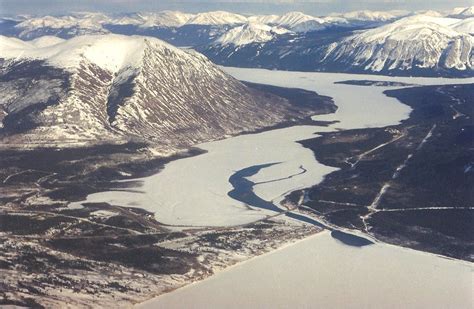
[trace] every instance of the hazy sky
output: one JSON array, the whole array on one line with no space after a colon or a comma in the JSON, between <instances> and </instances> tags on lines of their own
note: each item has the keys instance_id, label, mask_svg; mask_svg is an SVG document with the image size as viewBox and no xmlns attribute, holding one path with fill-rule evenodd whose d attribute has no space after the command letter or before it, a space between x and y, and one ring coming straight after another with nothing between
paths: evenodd
<instances>
[{"instance_id":1,"label":"hazy sky","mask_svg":"<svg viewBox=\"0 0 474 309\"><path fill-rule=\"evenodd\" d=\"M390 10L394 9L411 10L444 10L456 7L473 5L473 0L180 0L176 1L168 0L157 0L153 1L141 0L0 0L0 15L21 14L58 14L76 11L97 11L118 13L123 12L177 10L193 13L214 10L225 10L245 14L279 14L290 11L302 11L308 14L317 15L323 15L335 12L343 12L366 9L375 10Z\"/></svg>"}]
</instances>

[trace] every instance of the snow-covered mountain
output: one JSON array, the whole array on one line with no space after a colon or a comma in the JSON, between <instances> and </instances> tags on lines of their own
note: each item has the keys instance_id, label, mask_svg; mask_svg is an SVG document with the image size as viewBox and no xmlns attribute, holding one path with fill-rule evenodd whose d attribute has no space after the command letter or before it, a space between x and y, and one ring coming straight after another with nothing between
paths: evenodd
<instances>
[{"instance_id":1,"label":"snow-covered mountain","mask_svg":"<svg viewBox=\"0 0 474 309\"><path fill-rule=\"evenodd\" d=\"M472 67L471 50L473 27L472 7L455 9L449 12L425 11L417 15L406 11L359 11L320 17L311 16L300 12L291 12L281 15L263 15L247 16L221 11L192 14L173 11L111 15L91 13L80 13L59 17L26 17L17 21L5 20L4 24L0 23L0 33L31 39L47 33L65 38L92 33L116 33L128 35L138 34L160 38L174 45L196 48L217 63L227 65L259 66L293 70L317 70L367 72L398 74L436 75L440 74L469 75Z\"/></svg>"},{"instance_id":2,"label":"snow-covered mountain","mask_svg":"<svg viewBox=\"0 0 474 309\"><path fill-rule=\"evenodd\" d=\"M291 30L295 32L302 33L314 31L320 31L326 29L327 25L324 22L316 20L309 20L300 23L292 27Z\"/></svg>"},{"instance_id":3,"label":"snow-covered mountain","mask_svg":"<svg viewBox=\"0 0 474 309\"><path fill-rule=\"evenodd\" d=\"M247 18L248 22L265 24L270 25L275 25L280 17L279 15L252 15L254 16L250 16Z\"/></svg>"},{"instance_id":4,"label":"snow-covered mountain","mask_svg":"<svg viewBox=\"0 0 474 309\"><path fill-rule=\"evenodd\" d=\"M295 32L302 33L327 30L328 29L334 29L345 28L352 29L365 28L368 24L365 22L360 23L355 21L350 21L346 19L341 17L332 16L328 16L323 18L316 18L300 22L292 26L291 30ZM371 26L374 23L370 23Z\"/></svg>"},{"instance_id":5,"label":"snow-covered mountain","mask_svg":"<svg viewBox=\"0 0 474 309\"><path fill-rule=\"evenodd\" d=\"M349 27L340 27L336 30L327 26L326 22L316 24L313 26L328 27L317 32L297 32L292 35L278 35L261 44L248 44L244 46L217 45L218 42L198 49L218 64L234 66L275 68L289 70L347 72L431 76L473 76L473 18L459 19L443 17L434 17L423 14L402 18L375 28L354 30Z\"/></svg>"},{"instance_id":6,"label":"snow-covered mountain","mask_svg":"<svg viewBox=\"0 0 474 309\"><path fill-rule=\"evenodd\" d=\"M292 117L298 118L309 115L309 111L294 111L286 100L251 89L224 73L203 56L194 52L186 52L157 39L147 37L110 35L80 36L68 40L46 37L30 41L23 41L14 38L0 37L0 63L1 67L0 86L2 96L0 100L0 122L3 128L0 134L3 143L27 143L32 144L113 141L117 141L138 138L155 143L164 154L196 143L274 124Z\"/></svg>"},{"instance_id":7,"label":"snow-covered mountain","mask_svg":"<svg viewBox=\"0 0 474 309\"><path fill-rule=\"evenodd\" d=\"M360 22L385 22L393 20L409 14L409 11L380 11L360 10L362 11L357 11L340 14L332 14L331 16L343 18L349 21Z\"/></svg>"},{"instance_id":8,"label":"snow-covered mountain","mask_svg":"<svg viewBox=\"0 0 474 309\"><path fill-rule=\"evenodd\" d=\"M208 32L209 27L227 29L248 23L265 24L271 26L278 26L297 32L318 31L333 26L358 27L358 26L388 21L399 16L391 12L387 13L367 11L356 12L323 17L315 17L299 12L291 12L281 15L262 15L248 16L222 11L215 11L196 14L190 14L177 11L162 11L160 12L149 12L118 14L110 14L83 12L60 16L23 16L19 18L6 18L0 19L0 34L11 36L12 35L29 40L46 35L52 35L64 38L69 38L80 35L113 33L140 34L154 34L160 38L171 41L174 32L179 36L187 36L191 38L201 31ZM157 28L170 30L169 33L165 31L156 33L152 30ZM186 33L193 29L192 33Z\"/></svg>"},{"instance_id":9,"label":"snow-covered mountain","mask_svg":"<svg viewBox=\"0 0 474 309\"><path fill-rule=\"evenodd\" d=\"M162 11L157 13L141 13L140 15L144 21L139 26L145 28L152 27L178 27L182 26L196 15L181 12L177 11ZM114 24L114 20L110 23Z\"/></svg>"},{"instance_id":10,"label":"snow-covered mountain","mask_svg":"<svg viewBox=\"0 0 474 309\"><path fill-rule=\"evenodd\" d=\"M460 18L467 18L474 17L474 6L470 6L472 7L463 7L455 8L450 14L451 17Z\"/></svg>"},{"instance_id":11,"label":"snow-covered mountain","mask_svg":"<svg viewBox=\"0 0 474 309\"><path fill-rule=\"evenodd\" d=\"M214 11L210 12L200 13L191 18L187 22L187 24L194 25L227 25L242 24L248 21L246 17L241 15L223 11Z\"/></svg>"},{"instance_id":12,"label":"snow-covered mountain","mask_svg":"<svg viewBox=\"0 0 474 309\"><path fill-rule=\"evenodd\" d=\"M193 14L189 14L176 11L163 11L155 13L153 12L135 13L114 15L107 15L100 13L75 13L70 15L60 16L45 16L25 18L14 25L15 34L20 38L29 40L46 35L52 35L65 38L69 38L80 35L101 34L105 34L110 32L107 28L108 25L126 26L134 26L145 29L150 28L176 28L184 25L192 18L196 16Z\"/></svg>"},{"instance_id":13,"label":"snow-covered mountain","mask_svg":"<svg viewBox=\"0 0 474 309\"><path fill-rule=\"evenodd\" d=\"M410 15L423 15L433 17L445 17L445 14L442 13L438 11L430 10L419 10L421 11L417 11Z\"/></svg>"},{"instance_id":14,"label":"snow-covered mountain","mask_svg":"<svg viewBox=\"0 0 474 309\"><path fill-rule=\"evenodd\" d=\"M162 11L157 13L151 12L134 13L115 16L112 16L101 25L111 25L134 26L138 26L143 28L164 27L179 27L185 24L190 19L196 15L181 12L177 11Z\"/></svg>"},{"instance_id":15,"label":"snow-covered mountain","mask_svg":"<svg viewBox=\"0 0 474 309\"><path fill-rule=\"evenodd\" d=\"M106 15L98 13L80 13L72 15L56 17L52 16L35 17L26 19L14 26L15 29L18 33L18 37L24 39L31 39L47 35L51 35L65 37L70 37L89 34L104 34L109 32L101 26L110 19Z\"/></svg>"},{"instance_id":16,"label":"snow-covered mountain","mask_svg":"<svg viewBox=\"0 0 474 309\"><path fill-rule=\"evenodd\" d=\"M273 39L278 35L289 33L290 31L284 28L274 26L274 27L268 25L256 23L248 23L234 28L233 28L217 39L214 43L220 45L225 46L230 44L235 46L239 46L254 43L262 43L267 42Z\"/></svg>"},{"instance_id":17,"label":"snow-covered mountain","mask_svg":"<svg viewBox=\"0 0 474 309\"><path fill-rule=\"evenodd\" d=\"M277 26L285 27L290 29L303 22L306 22L311 20L315 20L320 21L321 19L312 16L299 12L290 12L281 16L275 20L274 24L279 25Z\"/></svg>"},{"instance_id":18,"label":"snow-covered mountain","mask_svg":"<svg viewBox=\"0 0 474 309\"><path fill-rule=\"evenodd\" d=\"M322 60L325 66L332 64L364 71L377 72L397 72L423 70L433 70L437 71L452 70L472 72L474 59L472 49L474 42L473 36L463 31L470 28L471 21L464 24L457 19L433 17L425 15L417 15L404 18L384 26L362 32L338 42L329 45Z\"/></svg>"},{"instance_id":19,"label":"snow-covered mountain","mask_svg":"<svg viewBox=\"0 0 474 309\"><path fill-rule=\"evenodd\" d=\"M248 20L251 22L276 26L297 32L303 32L319 30L323 29L325 27L321 25L327 22L324 18L315 17L299 12L290 12L280 16L276 15L258 15L249 17Z\"/></svg>"},{"instance_id":20,"label":"snow-covered mountain","mask_svg":"<svg viewBox=\"0 0 474 309\"><path fill-rule=\"evenodd\" d=\"M456 23L451 24L451 28L455 30L456 31L463 33L474 35L474 17L469 18L465 19L464 19Z\"/></svg>"}]
</instances>

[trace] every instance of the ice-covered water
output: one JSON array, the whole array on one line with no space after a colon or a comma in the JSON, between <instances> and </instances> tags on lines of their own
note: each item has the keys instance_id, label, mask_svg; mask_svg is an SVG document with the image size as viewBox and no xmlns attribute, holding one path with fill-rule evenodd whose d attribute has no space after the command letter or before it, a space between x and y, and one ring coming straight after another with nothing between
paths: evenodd
<instances>
[{"instance_id":1,"label":"ice-covered water","mask_svg":"<svg viewBox=\"0 0 474 309\"><path fill-rule=\"evenodd\" d=\"M362 248L344 245L334 240L327 232L323 232L292 245L229 268L205 280L161 296L139 305L138 308L192 308L196 309L207 308L385 308L455 308L464 309L472 308L472 264L450 260L426 253L384 244L368 246Z\"/></svg>"},{"instance_id":2,"label":"ice-covered water","mask_svg":"<svg viewBox=\"0 0 474 309\"><path fill-rule=\"evenodd\" d=\"M407 117L411 109L395 100L382 94L387 88L337 84L333 82L348 80L385 80L421 84L473 83L474 79L464 80L425 78L396 78L377 76L319 73L281 72L256 69L224 68L227 72L242 80L286 87L299 87L333 97L339 108L335 114L314 117L319 120L339 120L328 128L301 126L236 137L197 146L209 151L205 154L171 162L158 174L143 179L142 193L104 192L90 195L86 200L97 202L109 202L117 205L141 207L154 212L158 221L178 225L233 225L252 221L264 217L267 212L263 210L252 210L226 195L233 188L227 179L236 172L250 166L281 162L262 169L249 179L256 183L298 174L303 166L308 172L289 179L255 186L254 191L258 196L267 200L279 200L286 193L299 188L309 187L319 182L334 169L318 163L310 151L294 141L310 138L318 131L383 126L395 124ZM446 259L430 254L379 243L363 247L347 246L332 238L329 233L323 232L318 235L228 269L208 279L141 304L140 308L472 308L472 264Z\"/></svg>"},{"instance_id":3,"label":"ice-covered water","mask_svg":"<svg viewBox=\"0 0 474 309\"><path fill-rule=\"evenodd\" d=\"M87 197L87 202L108 202L112 204L131 207L139 207L154 212L157 220L170 225L211 226L220 226L241 224L264 218L268 211L251 209L226 195L233 188L227 180L234 172L250 166L278 162L282 162L264 169L250 178L255 183L285 177L299 172L301 165L308 171L299 176L277 182L260 184L254 187L255 193L263 199L278 202L285 194L297 189L309 187L320 182L324 176L336 169L318 163L310 150L304 148L295 141L311 138L315 132L332 131L341 128L345 129L383 126L395 124L409 116L410 108L382 94L388 87L359 86L333 83L337 81L352 80L384 80L418 84L467 83L467 79L416 78L406 78L345 74L272 71L259 69L222 68L238 79L286 87L302 88L333 97L338 109L335 114L313 117L318 120L338 120L339 122L329 127L300 126L229 138L224 140L201 144L196 146L209 151L205 154L171 162L158 174L141 179L143 186L138 189L144 193L110 191L92 194Z\"/></svg>"}]
</instances>

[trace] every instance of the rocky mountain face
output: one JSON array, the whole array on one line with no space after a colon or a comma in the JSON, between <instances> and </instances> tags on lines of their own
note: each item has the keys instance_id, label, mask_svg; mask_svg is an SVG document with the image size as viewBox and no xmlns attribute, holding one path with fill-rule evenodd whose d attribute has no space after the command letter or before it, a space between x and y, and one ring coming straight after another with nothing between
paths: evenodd
<instances>
[{"instance_id":1,"label":"rocky mountain face","mask_svg":"<svg viewBox=\"0 0 474 309\"><path fill-rule=\"evenodd\" d=\"M0 88L3 94L0 103L1 138L3 143L32 145L113 142L134 139L145 140L155 144L161 152L168 153L197 143L268 126L290 119L304 117L312 113L307 109L293 110L287 100L249 88L223 72L203 56L192 51L186 52L157 39L137 36L101 35L97 36L80 36L66 41L48 37L27 42L12 38L1 37L2 46L7 46L0 54Z\"/></svg>"}]
</instances>

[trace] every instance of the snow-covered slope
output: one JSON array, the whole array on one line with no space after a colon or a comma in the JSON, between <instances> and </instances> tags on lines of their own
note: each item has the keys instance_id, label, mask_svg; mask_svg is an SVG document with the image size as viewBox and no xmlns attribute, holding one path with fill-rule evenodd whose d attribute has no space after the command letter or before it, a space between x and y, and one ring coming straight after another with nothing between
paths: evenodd
<instances>
[{"instance_id":1,"label":"snow-covered slope","mask_svg":"<svg viewBox=\"0 0 474 309\"><path fill-rule=\"evenodd\" d=\"M146 12L138 13L120 14L117 16L113 16L107 20L104 24L110 25L133 26L138 26L143 28L160 27L179 27L183 25L191 18L196 15L184 13L179 11L161 11L159 12Z\"/></svg>"},{"instance_id":2,"label":"snow-covered slope","mask_svg":"<svg viewBox=\"0 0 474 309\"><path fill-rule=\"evenodd\" d=\"M137 36L101 35L97 36L82 36L63 41L46 38L25 42L12 38L0 37L0 64L1 68L0 89L0 122L4 128L0 135L3 143L27 143L31 144L112 141L118 141L137 138L155 143L162 153L168 153L204 141L277 123L291 117L301 117L309 111L293 111L286 100L276 97L266 97L263 93L251 89L224 73L203 56L194 52L185 52L157 39Z\"/></svg>"},{"instance_id":3,"label":"snow-covered slope","mask_svg":"<svg viewBox=\"0 0 474 309\"><path fill-rule=\"evenodd\" d=\"M157 13L144 13L140 14L144 21L139 26L145 28L152 27L179 27L187 23L187 22L196 15L184 13L177 11L162 11Z\"/></svg>"},{"instance_id":4,"label":"snow-covered slope","mask_svg":"<svg viewBox=\"0 0 474 309\"><path fill-rule=\"evenodd\" d=\"M335 17L327 17L321 18L308 15L301 12L289 12L283 15L256 15L247 17L250 23L264 24L272 26L276 26L290 30L296 32L301 32L316 31L324 29L330 25L339 25L346 24L347 20L343 18Z\"/></svg>"},{"instance_id":5,"label":"snow-covered slope","mask_svg":"<svg viewBox=\"0 0 474 309\"><path fill-rule=\"evenodd\" d=\"M470 17L472 18L467 18L460 21L451 25L452 29L453 29L456 31L464 33L473 35L474 33L474 17Z\"/></svg>"},{"instance_id":6,"label":"snow-covered slope","mask_svg":"<svg viewBox=\"0 0 474 309\"><path fill-rule=\"evenodd\" d=\"M248 19L249 22L265 24L271 25L273 24L277 24L277 22L280 17L279 15L252 15L254 16L249 16Z\"/></svg>"},{"instance_id":7,"label":"snow-covered slope","mask_svg":"<svg viewBox=\"0 0 474 309\"><path fill-rule=\"evenodd\" d=\"M299 24L306 27L300 33L278 36L276 40L261 43L235 46L229 45L220 46L215 43L198 49L218 64L232 66L255 67L289 70L371 73L395 75L434 76L473 76L473 18L463 19L440 17L434 17L423 14L406 17L378 27L368 29L360 28L355 31L349 26L339 26L336 32L331 31L332 24L324 19L322 23L311 20ZM305 32L311 27L319 29L326 27L327 30L316 33ZM293 32L299 32L297 24ZM238 32L233 35L238 38Z\"/></svg>"},{"instance_id":8,"label":"snow-covered slope","mask_svg":"<svg viewBox=\"0 0 474 309\"><path fill-rule=\"evenodd\" d=\"M105 36L80 36L67 40L51 37L43 37L30 41L23 41L16 39L5 37L1 37L1 41L14 42L17 44L16 48L9 43L10 47L3 50L0 57L7 59L12 59L45 60L50 65L60 68L74 70L78 69L83 61L87 61L99 67L112 73L115 73L124 68L129 67L136 67L140 65L138 62L142 60L147 40L137 36L125 37L118 35L109 35ZM152 40L158 47L156 43L162 41Z\"/></svg>"},{"instance_id":9,"label":"snow-covered slope","mask_svg":"<svg viewBox=\"0 0 474 309\"><path fill-rule=\"evenodd\" d=\"M464 17L473 17L474 15L474 6L470 6L472 7L468 7L459 13L457 14Z\"/></svg>"},{"instance_id":10,"label":"snow-covered slope","mask_svg":"<svg viewBox=\"0 0 474 309\"><path fill-rule=\"evenodd\" d=\"M327 23L323 20L306 20L308 21L304 21L297 24L292 27L291 28L292 31L296 32L305 33L303 32L319 31L324 29L331 24Z\"/></svg>"},{"instance_id":11,"label":"snow-covered slope","mask_svg":"<svg viewBox=\"0 0 474 309\"><path fill-rule=\"evenodd\" d=\"M467 18L474 17L474 6L470 6L472 7L464 7L456 8L451 12L451 16L453 17L462 18Z\"/></svg>"},{"instance_id":12,"label":"snow-covered slope","mask_svg":"<svg viewBox=\"0 0 474 309\"><path fill-rule=\"evenodd\" d=\"M365 10L363 11L358 11L341 14L333 14L329 16L321 17L315 17L304 14L300 12L290 12L276 19L274 23L284 27L286 27L296 32L303 32L318 31L333 27L356 27L372 25L377 25L389 22L408 14L406 11L390 11L386 12Z\"/></svg>"},{"instance_id":13,"label":"snow-covered slope","mask_svg":"<svg viewBox=\"0 0 474 309\"><path fill-rule=\"evenodd\" d=\"M444 14L443 14L440 12L432 10L421 10L413 13L412 15L423 15L433 17L445 17Z\"/></svg>"},{"instance_id":14,"label":"snow-covered slope","mask_svg":"<svg viewBox=\"0 0 474 309\"><path fill-rule=\"evenodd\" d=\"M57 28L55 29L63 28L80 27L86 29L96 29L100 28L100 25L110 20L110 19L107 15L100 13L94 13L85 12L81 13L77 13L69 15L54 17L56 16L49 16L33 17L25 19L21 23L17 25L20 28L28 29L44 27Z\"/></svg>"},{"instance_id":15,"label":"snow-covered slope","mask_svg":"<svg viewBox=\"0 0 474 309\"><path fill-rule=\"evenodd\" d=\"M459 19L433 17L425 15L417 15L402 19L381 27L365 31L348 38L339 43L334 43L329 46L323 59L327 63L336 63L340 65L368 71L380 72L385 71L406 71L422 69L447 70L472 70L473 62L473 56L472 47L474 43L472 35L457 31L459 28L464 29L467 25L459 25Z\"/></svg>"},{"instance_id":16,"label":"snow-covered slope","mask_svg":"<svg viewBox=\"0 0 474 309\"><path fill-rule=\"evenodd\" d=\"M333 16L341 17L351 21L362 21L379 22L383 22L392 20L397 18L401 16L408 15L409 12L405 11L378 11L362 10L360 11L356 11L342 14L334 15Z\"/></svg>"},{"instance_id":17,"label":"snow-covered slope","mask_svg":"<svg viewBox=\"0 0 474 309\"><path fill-rule=\"evenodd\" d=\"M279 26L288 28L292 28L299 24L303 22L312 21L316 20L317 21L321 21L321 19L305 14L301 12L290 12L283 15L276 19L274 23Z\"/></svg>"},{"instance_id":18,"label":"snow-covered slope","mask_svg":"<svg viewBox=\"0 0 474 309\"><path fill-rule=\"evenodd\" d=\"M44 48L58 44L63 42L66 40L53 36L43 36L28 42L30 44L35 48Z\"/></svg>"},{"instance_id":19,"label":"snow-covered slope","mask_svg":"<svg viewBox=\"0 0 474 309\"><path fill-rule=\"evenodd\" d=\"M267 42L273 39L278 35L284 34L290 32L284 28L278 27L273 27L263 24L253 23L249 23L244 25L236 27L230 30L216 40L213 44L226 45L231 44L235 46L239 46L248 44L253 43L262 43Z\"/></svg>"},{"instance_id":20,"label":"snow-covered slope","mask_svg":"<svg viewBox=\"0 0 474 309\"><path fill-rule=\"evenodd\" d=\"M148 35L159 35L160 38L173 42L175 37L189 37L190 42L193 36L202 36L209 27L216 29L228 28L247 23L263 24L282 27L297 32L317 31L334 26L342 26L346 27L385 22L401 14L393 11L385 13L381 12L363 11L349 13L323 17L315 17L299 12L291 12L281 15L263 15L245 16L233 13L222 11L205 12L197 14L190 14L177 11L162 11L160 12L144 12L120 14L110 14L83 12L57 16L24 16L11 19L0 19L0 34L17 37L29 40L46 35L50 35L68 38L81 35L114 33ZM191 28L196 32L188 33ZM181 27L186 25L194 27Z\"/></svg>"},{"instance_id":21,"label":"snow-covered slope","mask_svg":"<svg viewBox=\"0 0 474 309\"><path fill-rule=\"evenodd\" d=\"M107 23L107 24L123 26L137 26L141 25L147 21L147 14L141 13L130 13L126 14L112 17Z\"/></svg>"},{"instance_id":22,"label":"snow-covered slope","mask_svg":"<svg viewBox=\"0 0 474 309\"><path fill-rule=\"evenodd\" d=\"M200 13L193 17L188 20L186 24L195 25L225 25L242 24L247 22L247 18L241 15L223 11L211 11L213 12Z\"/></svg>"},{"instance_id":23,"label":"snow-covered slope","mask_svg":"<svg viewBox=\"0 0 474 309\"><path fill-rule=\"evenodd\" d=\"M142 28L165 27L165 28L178 27L183 25L196 15L184 13L177 11L163 11L155 13L151 12L113 15L108 15L97 13L77 13L69 15L59 16L44 16L27 18L14 26L18 33L18 37L24 39L31 39L45 35L53 35L68 38L81 35L96 34L105 34L110 32L106 28L107 25L134 26Z\"/></svg>"}]
</instances>

